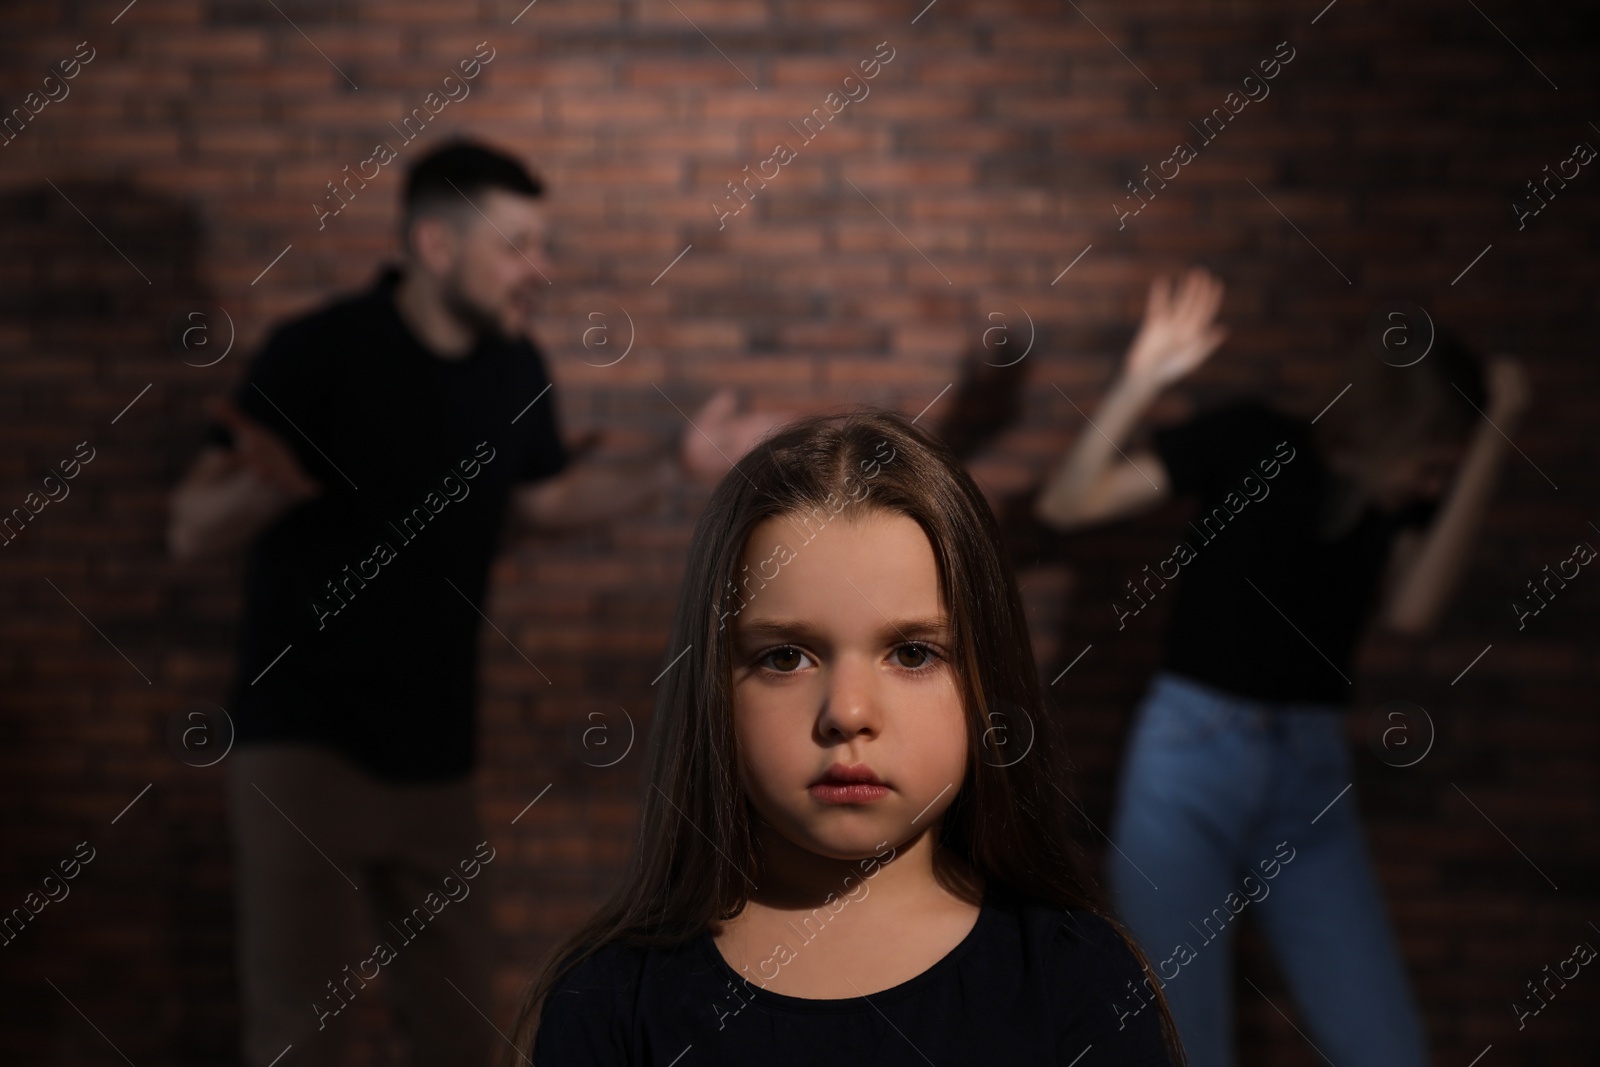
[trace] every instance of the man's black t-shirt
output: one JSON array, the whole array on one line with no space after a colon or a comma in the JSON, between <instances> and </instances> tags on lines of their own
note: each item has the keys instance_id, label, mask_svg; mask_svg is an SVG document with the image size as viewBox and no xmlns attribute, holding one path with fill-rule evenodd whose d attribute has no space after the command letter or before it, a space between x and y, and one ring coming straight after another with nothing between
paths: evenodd
<instances>
[{"instance_id":1,"label":"man's black t-shirt","mask_svg":"<svg viewBox=\"0 0 1600 1067\"><path fill-rule=\"evenodd\" d=\"M1173 554L1142 572L1118 613L1139 609L1141 600L1163 595L1164 581L1179 580L1162 666L1167 669L1247 697L1276 702L1348 703L1352 696L1352 657L1364 623L1373 606L1394 534L1402 527L1427 524L1440 502L1423 499L1391 513L1367 505L1357 520L1329 541L1319 534L1321 512L1332 486L1332 475L1316 450L1311 425L1253 399L1240 399L1153 432L1153 444L1167 469L1175 496L1197 496L1200 507Z\"/></svg>"},{"instance_id":2,"label":"man's black t-shirt","mask_svg":"<svg viewBox=\"0 0 1600 1067\"><path fill-rule=\"evenodd\" d=\"M609 944L565 974L545 1000L531 1061L539 1065L675 1067L809 1067L830 1063L925 1067L928 1063L1022 1067L1167 1067L1172 1063L1161 1042L1157 1011L1143 972L1120 936L1103 917L1035 901L990 881L977 923L964 940L926 971L894 987L859 997L819 1000L777 994L736 970L722 956L709 931L673 948ZM826 926L809 925L814 938L830 937ZM791 952L808 951L797 934Z\"/></svg>"},{"instance_id":3,"label":"man's black t-shirt","mask_svg":"<svg viewBox=\"0 0 1600 1067\"><path fill-rule=\"evenodd\" d=\"M466 358L450 361L428 351L404 325L393 299L400 272L389 266L364 293L341 299L273 330L234 397L246 414L278 433L324 492L278 517L251 544L246 563L245 607L237 647L237 674L228 703L239 741L300 740L326 744L387 781L440 781L466 776L475 762L476 649L488 570L514 484L551 477L567 465L544 359L531 342L482 339ZM213 423L206 440L231 445L230 431Z\"/></svg>"}]
</instances>

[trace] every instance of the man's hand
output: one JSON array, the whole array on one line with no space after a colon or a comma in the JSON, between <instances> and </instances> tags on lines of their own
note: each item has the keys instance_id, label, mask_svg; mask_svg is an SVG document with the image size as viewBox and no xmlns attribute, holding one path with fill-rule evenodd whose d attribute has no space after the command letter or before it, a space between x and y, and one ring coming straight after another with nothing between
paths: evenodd
<instances>
[{"instance_id":1,"label":"man's hand","mask_svg":"<svg viewBox=\"0 0 1600 1067\"><path fill-rule=\"evenodd\" d=\"M204 409L210 416L227 426L234 436L236 457L261 481L295 500L307 499L322 493L322 485L303 471L291 449L273 432L244 413L229 396L207 398L203 403Z\"/></svg>"},{"instance_id":2,"label":"man's hand","mask_svg":"<svg viewBox=\"0 0 1600 1067\"><path fill-rule=\"evenodd\" d=\"M232 448L208 443L171 496L167 540L172 558L181 561L218 554L247 545L259 532L287 510L322 492L322 486L303 472L291 450L274 432L244 414L230 398L216 397L202 403L207 414L230 429L235 442Z\"/></svg>"},{"instance_id":3,"label":"man's hand","mask_svg":"<svg viewBox=\"0 0 1600 1067\"><path fill-rule=\"evenodd\" d=\"M579 457L597 443L601 435L591 432L583 444L569 445L570 466L556 477L516 488L514 510L523 531L545 533L570 531L613 520L635 512L658 498L680 475L711 480L721 477L762 437L794 416L786 413L736 414L734 394L727 389L719 391L692 418L694 425L684 432L675 459L658 451L650 459L628 463L604 463Z\"/></svg>"},{"instance_id":4,"label":"man's hand","mask_svg":"<svg viewBox=\"0 0 1600 1067\"><path fill-rule=\"evenodd\" d=\"M1131 345L1125 361L1124 373L1128 379L1158 389L1192 372L1218 347L1229 331L1213 321L1222 301L1224 286L1217 278L1201 268L1195 266L1188 271L1174 293L1166 276L1157 276L1152 281L1142 324Z\"/></svg>"},{"instance_id":5,"label":"man's hand","mask_svg":"<svg viewBox=\"0 0 1600 1067\"><path fill-rule=\"evenodd\" d=\"M686 474L697 479L713 481L725 475L737 461L766 435L792 419L792 414L775 412L736 414L737 400L732 389L722 389L712 396L692 418L693 425L684 433L680 443L679 461Z\"/></svg>"}]
</instances>

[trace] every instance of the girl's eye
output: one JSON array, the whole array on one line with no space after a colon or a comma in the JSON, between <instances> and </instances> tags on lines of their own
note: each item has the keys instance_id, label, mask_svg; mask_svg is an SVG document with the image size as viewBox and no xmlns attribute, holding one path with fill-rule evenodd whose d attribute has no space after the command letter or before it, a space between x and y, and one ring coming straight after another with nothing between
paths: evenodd
<instances>
[{"instance_id":1,"label":"girl's eye","mask_svg":"<svg viewBox=\"0 0 1600 1067\"><path fill-rule=\"evenodd\" d=\"M807 666L816 666L810 657L794 646L779 646L759 655L756 664L772 673L784 674L793 673ZM938 654L931 646L916 642L910 642L896 647L891 656L897 666L914 673L924 673L930 670L939 658Z\"/></svg>"},{"instance_id":2,"label":"girl's eye","mask_svg":"<svg viewBox=\"0 0 1600 1067\"><path fill-rule=\"evenodd\" d=\"M775 664L767 669L777 673L792 673L804 665L802 661L808 660L805 654L793 646L782 646L765 652L757 661L758 665L765 666L770 660Z\"/></svg>"},{"instance_id":3,"label":"girl's eye","mask_svg":"<svg viewBox=\"0 0 1600 1067\"><path fill-rule=\"evenodd\" d=\"M931 647L920 643L912 642L897 647L894 654L900 666L912 671L922 671L928 669L937 659L937 655ZM903 657L910 656L909 661Z\"/></svg>"}]
</instances>

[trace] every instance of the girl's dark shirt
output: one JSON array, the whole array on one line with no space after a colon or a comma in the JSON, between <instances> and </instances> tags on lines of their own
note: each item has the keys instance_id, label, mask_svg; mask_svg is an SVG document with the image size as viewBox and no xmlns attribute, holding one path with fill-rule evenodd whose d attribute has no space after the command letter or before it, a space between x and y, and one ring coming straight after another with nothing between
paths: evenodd
<instances>
[{"instance_id":1,"label":"girl's dark shirt","mask_svg":"<svg viewBox=\"0 0 1600 1067\"><path fill-rule=\"evenodd\" d=\"M1180 424L1154 430L1153 444L1168 472L1175 496L1196 496L1199 508L1182 533L1187 556L1177 547L1134 579L1138 597L1148 602L1166 595L1175 597L1163 667L1240 695L1265 701L1319 705L1344 704L1352 698L1352 658L1375 599L1394 535L1403 527L1427 525L1438 509L1438 500L1421 500L1392 512L1368 505L1356 521L1330 541L1319 535L1319 517L1333 477L1317 451L1310 424L1247 397L1203 412ZM1140 599L1124 589L1121 610L1139 609Z\"/></svg>"},{"instance_id":2,"label":"girl's dark shirt","mask_svg":"<svg viewBox=\"0 0 1600 1067\"><path fill-rule=\"evenodd\" d=\"M912 1067L1002 1064L1012 1067L1170 1067L1144 973L1118 932L1100 915L1028 899L990 879L976 924L960 943L926 971L894 987L860 997L818 1000L778 994L759 986L762 966L771 977L781 956L750 967L748 979L724 960L708 931L672 949L612 943L569 971L546 998L531 1058L538 1067L583 1067L595 1065L812 1067L839 1062ZM826 907L809 929L811 938L828 937ZM789 944L795 955L808 950L798 932ZM840 898L838 910L864 901Z\"/></svg>"}]
</instances>

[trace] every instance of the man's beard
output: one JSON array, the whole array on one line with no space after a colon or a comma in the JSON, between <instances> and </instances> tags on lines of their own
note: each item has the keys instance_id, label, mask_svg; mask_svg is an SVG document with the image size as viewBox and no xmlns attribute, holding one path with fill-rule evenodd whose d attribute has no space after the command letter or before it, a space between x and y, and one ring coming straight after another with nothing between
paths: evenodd
<instances>
[{"instance_id":1,"label":"man's beard","mask_svg":"<svg viewBox=\"0 0 1600 1067\"><path fill-rule=\"evenodd\" d=\"M514 339L507 335L499 318L473 302L459 284L458 278L446 278L442 287L441 296L446 310L461 324L466 327L480 340L487 338L493 342L504 343Z\"/></svg>"}]
</instances>

